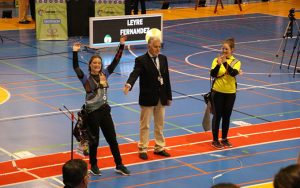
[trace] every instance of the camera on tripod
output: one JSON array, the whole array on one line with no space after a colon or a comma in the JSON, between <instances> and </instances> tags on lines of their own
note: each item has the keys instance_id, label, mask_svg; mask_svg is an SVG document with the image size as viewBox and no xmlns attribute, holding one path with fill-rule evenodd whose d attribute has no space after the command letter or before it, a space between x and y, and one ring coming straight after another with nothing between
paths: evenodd
<instances>
[{"instance_id":1,"label":"camera on tripod","mask_svg":"<svg viewBox=\"0 0 300 188\"><path fill-rule=\"evenodd\" d=\"M293 46L293 50L291 54L289 62L287 66L288 70L290 66L295 52L297 48L297 51L296 60L294 68L294 72L293 76L295 76L296 68L297 70L297 65L300 53L300 28L296 20L295 16L295 12L300 12L300 10L295 10L295 8L291 8L289 11L289 16L288 14L289 22L287 26L282 39L276 55L276 58L280 57L279 56L279 52L282 48L282 56L281 58L280 69L283 64L284 55L285 55L288 38L293 38L293 34L294 26L295 26L297 31L297 35ZM283 45L283 49L282 47ZM273 67L272 68L273 70Z\"/></svg>"},{"instance_id":2,"label":"camera on tripod","mask_svg":"<svg viewBox=\"0 0 300 188\"><path fill-rule=\"evenodd\" d=\"M296 20L295 15L295 8L291 8L289 11L289 13L288 17L290 21L289 22L288 27L286 33L286 37L288 37L292 38L293 36L293 24Z\"/></svg>"},{"instance_id":3,"label":"camera on tripod","mask_svg":"<svg viewBox=\"0 0 300 188\"><path fill-rule=\"evenodd\" d=\"M289 11L288 19L289 18L291 20L295 20L295 8L291 8Z\"/></svg>"}]
</instances>

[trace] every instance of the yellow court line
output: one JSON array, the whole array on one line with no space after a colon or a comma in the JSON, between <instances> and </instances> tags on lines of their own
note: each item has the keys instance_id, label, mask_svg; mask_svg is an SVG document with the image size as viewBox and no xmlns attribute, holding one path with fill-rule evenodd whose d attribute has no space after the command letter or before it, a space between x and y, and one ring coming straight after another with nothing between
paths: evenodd
<instances>
[{"instance_id":1,"label":"yellow court line","mask_svg":"<svg viewBox=\"0 0 300 188\"><path fill-rule=\"evenodd\" d=\"M273 183L274 182L266 182L268 183L263 183L249 186L241 187L244 188L274 188Z\"/></svg>"},{"instance_id":2,"label":"yellow court line","mask_svg":"<svg viewBox=\"0 0 300 188\"><path fill-rule=\"evenodd\" d=\"M0 87L0 105L4 103L9 100L11 95L10 95L9 91L8 91L5 89Z\"/></svg>"}]
</instances>

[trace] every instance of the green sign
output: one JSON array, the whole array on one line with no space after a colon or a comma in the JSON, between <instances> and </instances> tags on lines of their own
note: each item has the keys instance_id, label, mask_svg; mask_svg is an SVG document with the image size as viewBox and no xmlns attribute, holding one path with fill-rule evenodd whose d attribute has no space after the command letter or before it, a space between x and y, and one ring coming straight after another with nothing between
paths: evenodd
<instances>
[{"instance_id":1,"label":"green sign","mask_svg":"<svg viewBox=\"0 0 300 188\"><path fill-rule=\"evenodd\" d=\"M36 0L36 36L38 40L67 40L68 38L67 23L67 9L66 0Z\"/></svg>"},{"instance_id":2,"label":"green sign","mask_svg":"<svg viewBox=\"0 0 300 188\"><path fill-rule=\"evenodd\" d=\"M104 16L116 16L125 15L125 0L96 0L95 3L95 17Z\"/></svg>"}]
</instances>

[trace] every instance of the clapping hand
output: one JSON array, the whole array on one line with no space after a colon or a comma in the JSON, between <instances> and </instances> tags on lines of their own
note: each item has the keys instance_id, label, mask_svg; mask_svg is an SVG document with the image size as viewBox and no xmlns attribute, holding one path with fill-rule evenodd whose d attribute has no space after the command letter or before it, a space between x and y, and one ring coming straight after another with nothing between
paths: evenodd
<instances>
[{"instance_id":1,"label":"clapping hand","mask_svg":"<svg viewBox=\"0 0 300 188\"><path fill-rule=\"evenodd\" d=\"M218 65L220 65L226 61L226 56L224 55L219 55L217 61Z\"/></svg>"},{"instance_id":2,"label":"clapping hand","mask_svg":"<svg viewBox=\"0 0 300 188\"><path fill-rule=\"evenodd\" d=\"M239 75L243 75L244 73L242 69L239 70Z\"/></svg>"}]
</instances>

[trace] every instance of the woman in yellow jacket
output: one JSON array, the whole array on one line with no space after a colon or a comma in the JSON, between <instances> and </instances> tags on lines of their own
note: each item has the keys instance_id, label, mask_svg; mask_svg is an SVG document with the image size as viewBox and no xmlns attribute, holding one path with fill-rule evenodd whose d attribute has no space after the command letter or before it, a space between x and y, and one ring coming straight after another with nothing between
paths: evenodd
<instances>
[{"instance_id":1,"label":"woman in yellow jacket","mask_svg":"<svg viewBox=\"0 0 300 188\"><path fill-rule=\"evenodd\" d=\"M232 145L227 138L228 132L229 130L230 118L233 108L236 96L236 92L237 86L236 81L236 77L240 72L241 62L233 57L234 43L234 39L230 38L223 41L222 50L222 55L214 59L212 63L210 74L214 79L212 86L212 91L211 95L213 112L212 127L213 141L211 144L214 148L218 149L222 149L225 147L232 147ZM220 142L218 137L221 118L222 120L222 139Z\"/></svg>"}]
</instances>

